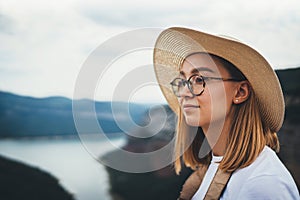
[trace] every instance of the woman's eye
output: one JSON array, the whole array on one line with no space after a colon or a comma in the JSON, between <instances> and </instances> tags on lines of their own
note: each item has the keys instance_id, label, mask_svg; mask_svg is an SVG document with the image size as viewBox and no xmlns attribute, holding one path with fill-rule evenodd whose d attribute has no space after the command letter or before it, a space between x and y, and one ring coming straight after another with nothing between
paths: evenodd
<instances>
[{"instance_id":1,"label":"woman's eye","mask_svg":"<svg viewBox=\"0 0 300 200\"><path fill-rule=\"evenodd\" d=\"M196 77L194 81L196 84L202 84L203 82L203 78L199 77Z\"/></svg>"}]
</instances>

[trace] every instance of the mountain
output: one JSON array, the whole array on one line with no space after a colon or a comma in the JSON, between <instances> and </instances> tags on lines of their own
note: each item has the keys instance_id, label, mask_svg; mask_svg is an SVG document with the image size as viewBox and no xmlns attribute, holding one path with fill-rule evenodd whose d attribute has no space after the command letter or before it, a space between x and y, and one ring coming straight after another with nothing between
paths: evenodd
<instances>
[{"instance_id":1,"label":"mountain","mask_svg":"<svg viewBox=\"0 0 300 200\"><path fill-rule=\"evenodd\" d=\"M0 92L0 137L23 136L41 136L64 135L72 135L77 134L73 117L72 109L72 100L62 97L36 98L16 95L11 93L4 92ZM96 114L96 118L104 133L111 133L122 132L122 128L131 128L125 125L130 123L130 118L132 118L134 122L139 123L138 121L147 109L147 105L122 102L96 102L89 100L75 100L73 103L76 105L80 105L82 110L77 111L76 114L82 122L87 122L92 121L93 116ZM85 133L95 133L99 132L99 128L94 126L90 126L86 123ZM84 107L89 107L94 106L96 112L89 111ZM116 123L123 125L121 128Z\"/></svg>"},{"instance_id":2,"label":"mountain","mask_svg":"<svg viewBox=\"0 0 300 200\"><path fill-rule=\"evenodd\" d=\"M92 122L96 119L102 129L101 132L110 133L122 132L132 127L132 121L138 124L142 122L149 105L123 102L96 102L89 100L74 100L73 103L77 105L76 110L75 117L80 123L76 123L77 129L76 131L72 110L72 100L67 98L61 97L36 98L16 95L11 93L4 92L0 92L0 137L21 136L40 136L63 135L72 135L77 134L77 130L81 128L87 133L95 133L99 132L99 127ZM285 123L296 124L300 121L300 93L300 84L299 80L300 74L300 68L295 69L277 70L276 72L282 85L286 104L286 112ZM95 113L90 109L95 108Z\"/></svg>"},{"instance_id":3,"label":"mountain","mask_svg":"<svg viewBox=\"0 0 300 200\"><path fill-rule=\"evenodd\" d=\"M296 69L292 69L280 70L276 71L282 86L285 99L286 108L285 119L285 123L299 124L300 120L300 83L299 79L300 75L300 68L294 68Z\"/></svg>"},{"instance_id":4,"label":"mountain","mask_svg":"<svg viewBox=\"0 0 300 200\"><path fill-rule=\"evenodd\" d=\"M300 75L300 68L292 68L294 69L276 70L276 73L279 78L280 82L281 82L284 93L284 95L295 96L299 97L300 93L300 83L299 79Z\"/></svg>"},{"instance_id":5,"label":"mountain","mask_svg":"<svg viewBox=\"0 0 300 200\"><path fill-rule=\"evenodd\" d=\"M281 160L290 171L297 185L298 189L300 189L300 153L299 149L300 141L299 133L300 111L300 83L299 79L300 75L300 67L295 69L291 69L281 70L276 71L282 86L285 100L286 107L285 118L283 125L278 134L279 139L280 143L280 149L279 156Z\"/></svg>"}]
</instances>

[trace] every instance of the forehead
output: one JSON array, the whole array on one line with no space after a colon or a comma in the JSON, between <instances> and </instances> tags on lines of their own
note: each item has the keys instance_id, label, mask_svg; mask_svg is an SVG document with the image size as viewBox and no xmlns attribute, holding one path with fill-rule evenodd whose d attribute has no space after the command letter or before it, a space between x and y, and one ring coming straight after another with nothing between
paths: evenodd
<instances>
[{"instance_id":1,"label":"forehead","mask_svg":"<svg viewBox=\"0 0 300 200\"><path fill-rule=\"evenodd\" d=\"M220 76L224 75L228 75L229 73L220 60L215 57L205 53L197 53L189 56L185 59L180 69L180 73L183 74L192 74L198 72L202 74L209 74L220 75Z\"/></svg>"}]
</instances>

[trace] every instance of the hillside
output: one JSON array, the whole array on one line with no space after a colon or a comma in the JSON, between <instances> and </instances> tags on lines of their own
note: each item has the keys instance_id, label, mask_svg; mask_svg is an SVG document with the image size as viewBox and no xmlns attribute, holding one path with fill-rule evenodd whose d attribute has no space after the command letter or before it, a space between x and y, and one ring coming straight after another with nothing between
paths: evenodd
<instances>
[{"instance_id":1,"label":"hillside","mask_svg":"<svg viewBox=\"0 0 300 200\"><path fill-rule=\"evenodd\" d=\"M0 92L0 137L23 136L42 136L65 135L72 135L77 134L73 118L72 109L72 100L62 97L36 98L21 96L4 92ZM95 102L88 100L75 100L82 105L94 105L96 112L98 122L105 133L112 133L121 132L121 130L115 122L114 118L122 119L121 123L125 124L129 122L128 116L126 108L129 107L130 115L136 122L146 110L146 105L134 104L128 104L124 102L114 102L113 106L117 111L113 113L111 102ZM78 113L82 120L91 121L93 114L92 112L87 113L85 109ZM91 126L86 128L86 133L96 133L100 131L96 128Z\"/></svg>"},{"instance_id":2,"label":"hillside","mask_svg":"<svg viewBox=\"0 0 300 200\"><path fill-rule=\"evenodd\" d=\"M57 179L50 174L39 169L35 167L25 165L25 164L0 156L0 171L1 169L0 178L0 198L8 200L17 200L21 199L28 200L54 200L74 200L73 195L68 192L62 187Z\"/></svg>"},{"instance_id":3,"label":"hillside","mask_svg":"<svg viewBox=\"0 0 300 200\"><path fill-rule=\"evenodd\" d=\"M278 134L280 142L280 150L279 154L278 154L280 158L290 171L296 182L299 190L300 186L300 152L298 147L300 146L299 128L300 128L299 121L300 123L300 83L299 79L300 75L300 68L293 69L281 70L276 71L282 85L285 101L286 107L285 118L283 126Z\"/></svg>"},{"instance_id":4,"label":"hillside","mask_svg":"<svg viewBox=\"0 0 300 200\"><path fill-rule=\"evenodd\" d=\"M286 109L285 123L298 124L300 121L300 72L300 68L296 68L294 69L280 70L276 71L282 86L285 99Z\"/></svg>"}]
</instances>

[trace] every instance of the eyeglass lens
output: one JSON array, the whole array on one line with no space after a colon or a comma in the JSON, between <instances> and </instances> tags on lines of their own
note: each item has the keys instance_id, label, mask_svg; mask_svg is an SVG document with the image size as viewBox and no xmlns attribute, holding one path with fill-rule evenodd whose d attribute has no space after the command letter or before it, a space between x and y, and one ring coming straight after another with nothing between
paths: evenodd
<instances>
[{"instance_id":1,"label":"eyeglass lens","mask_svg":"<svg viewBox=\"0 0 300 200\"><path fill-rule=\"evenodd\" d=\"M195 76L192 76L187 80L181 78L177 78L173 80L171 84L172 86L173 92L174 92L176 96L180 97L182 94L186 85L188 86L188 88L193 95L199 95L204 89L204 78L198 75L193 75Z\"/></svg>"}]
</instances>

